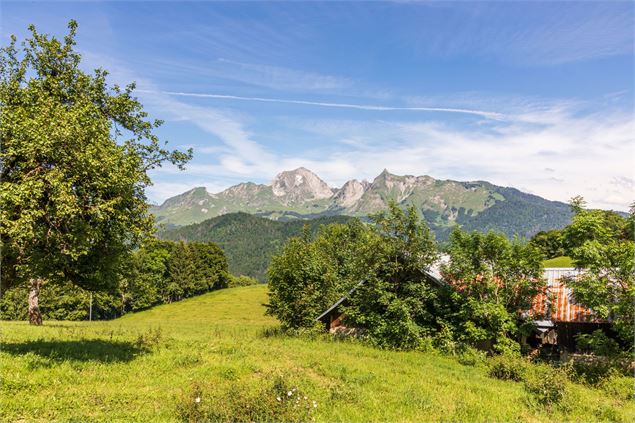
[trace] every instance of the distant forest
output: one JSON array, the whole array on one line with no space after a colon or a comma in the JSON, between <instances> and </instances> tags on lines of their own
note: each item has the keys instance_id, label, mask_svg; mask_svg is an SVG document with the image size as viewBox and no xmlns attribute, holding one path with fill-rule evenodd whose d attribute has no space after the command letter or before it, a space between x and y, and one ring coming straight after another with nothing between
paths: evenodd
<instances>
[{"instance_id":1,"label":"distant forest","mask_svg":"<svg viewBox=\"0 0 635 423\"><path fill-rule=\"evenodd\" d=\"M200 223L158 232L159 238L166 240L194 242L208 242L212 241L220 246L224 251L227 258L230 272L236 275L246 275L257 279L262 282L266 282L266 272L272 256L280 251L286 240L294 236L301 235L305 224L314 235L321 226L336 223L346 223L357 218L346 216L331 216L308 220L301 220L282 222L259 217L245 213L233 213L210 219Z\"/></svg>"}]
</instances>

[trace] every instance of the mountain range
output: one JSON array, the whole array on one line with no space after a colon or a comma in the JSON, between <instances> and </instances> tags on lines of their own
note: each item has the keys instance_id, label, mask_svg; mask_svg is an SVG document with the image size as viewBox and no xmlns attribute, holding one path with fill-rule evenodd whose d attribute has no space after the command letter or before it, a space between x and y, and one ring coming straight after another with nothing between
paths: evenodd
<instances>
[{"instance_id":1,"label":"mountain range","mask_svg":"<svg viewBox=\"0 0 635 423\"><path fill-rule=\"evenodd\" d=\"M502 187L483 181L463 182L451 180L439 180L428 176L394 175L385 170L370 182L353 179L338 188L331 187L310 170L301 167L297 169L279 173L269 185L250 182L238 184L218 193L210 193L203 187L198 187L166 200L162 205L150 207L158 222L168 228L198 223L211 218L235 212L243 212L279 221L302 220L325 216L343 215L363 218L386 208L389 201L394 201L402 206L413 205L419 210L439 239L445 239L453 226L457 224L469 230L497 230L510 236L517 235L528 237L541 230L564 227L570 220L571 214L568 204L552 201L508 187Z\"/></svg>"}]
</instances>

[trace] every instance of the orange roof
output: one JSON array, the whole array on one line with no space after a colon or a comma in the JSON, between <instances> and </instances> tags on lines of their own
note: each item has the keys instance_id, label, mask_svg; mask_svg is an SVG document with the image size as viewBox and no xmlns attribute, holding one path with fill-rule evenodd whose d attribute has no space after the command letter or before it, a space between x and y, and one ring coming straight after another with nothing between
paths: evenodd
<instances>
[{"instance_id":1,"label":"orange roof","mask_svg":"<svg viewBox=\"0 0 635 423\"><path fill-rule=\"evenodd\" d=\"M568 277L574 277L581 273L580 270L572 268L546 268L544 271L544 276L547 281L547 286L546 293L538 294L534 299L533 305L530 314L539 317L544 317L553 321L568 322L600 322L600 319L596 318L592 310L581 306L575 303L573 296L572 290L565 285L564 279ZM543 316L548 311L552 311L550 316Z\"/></svg>"}]
</instances>

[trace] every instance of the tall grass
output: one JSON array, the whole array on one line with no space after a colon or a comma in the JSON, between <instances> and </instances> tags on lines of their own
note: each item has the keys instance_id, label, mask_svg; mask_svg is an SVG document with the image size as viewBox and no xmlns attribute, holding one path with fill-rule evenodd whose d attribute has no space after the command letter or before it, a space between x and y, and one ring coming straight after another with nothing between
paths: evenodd
<instances>
[{"instance_id":1,"label":"tall grass","mask_svg":"<svg viewBox=\"0 0 635 423\"><path fill-rule=\"evenodd\" d=\"M568 384L566 397L557 406L543 407L523 383L489 377L487 366L460 364L458 359L431 352L399 352L378 350L355 342L337 341L327 337L295 338L276 334L277 322L263 314L263 304L267 301L265 285L222 290L107 322L47 322L40 328L20 322L0 322L0 359L2 382L0 394L1 417L3 421L85 420L98 421L158 421L259 419L279 420L354 421L634 421L635 409L631 399L604 386L590 387L577 384ZM302 401L281 403L276 397L293 389L300 394ZM257 408L265 399L265 408Z\"/></svg>"}]
</instances>

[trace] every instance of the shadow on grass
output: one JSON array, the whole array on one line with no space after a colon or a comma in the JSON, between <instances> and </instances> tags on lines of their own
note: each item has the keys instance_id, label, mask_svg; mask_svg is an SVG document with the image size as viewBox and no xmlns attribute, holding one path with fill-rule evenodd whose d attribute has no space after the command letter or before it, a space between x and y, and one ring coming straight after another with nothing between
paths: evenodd
<instances>
[{"instance_id":1,"label":"shadow on grass","mask_svg":"<svg viewBox=\"0 0 635 423\"><path fill-rule=\"evenodd\" d=\"M62 362L63 361L73 361L84 362L93 361L103 363L129 362L138 356L146 353L150 351L148 347L132 342L92 339L94 340L87 340L51 341L40 340L12 343L7 343L3 342L0 346L0 351L16 356L25 355L31 353L45 359Z\"/></svg>"}]
</instances>

